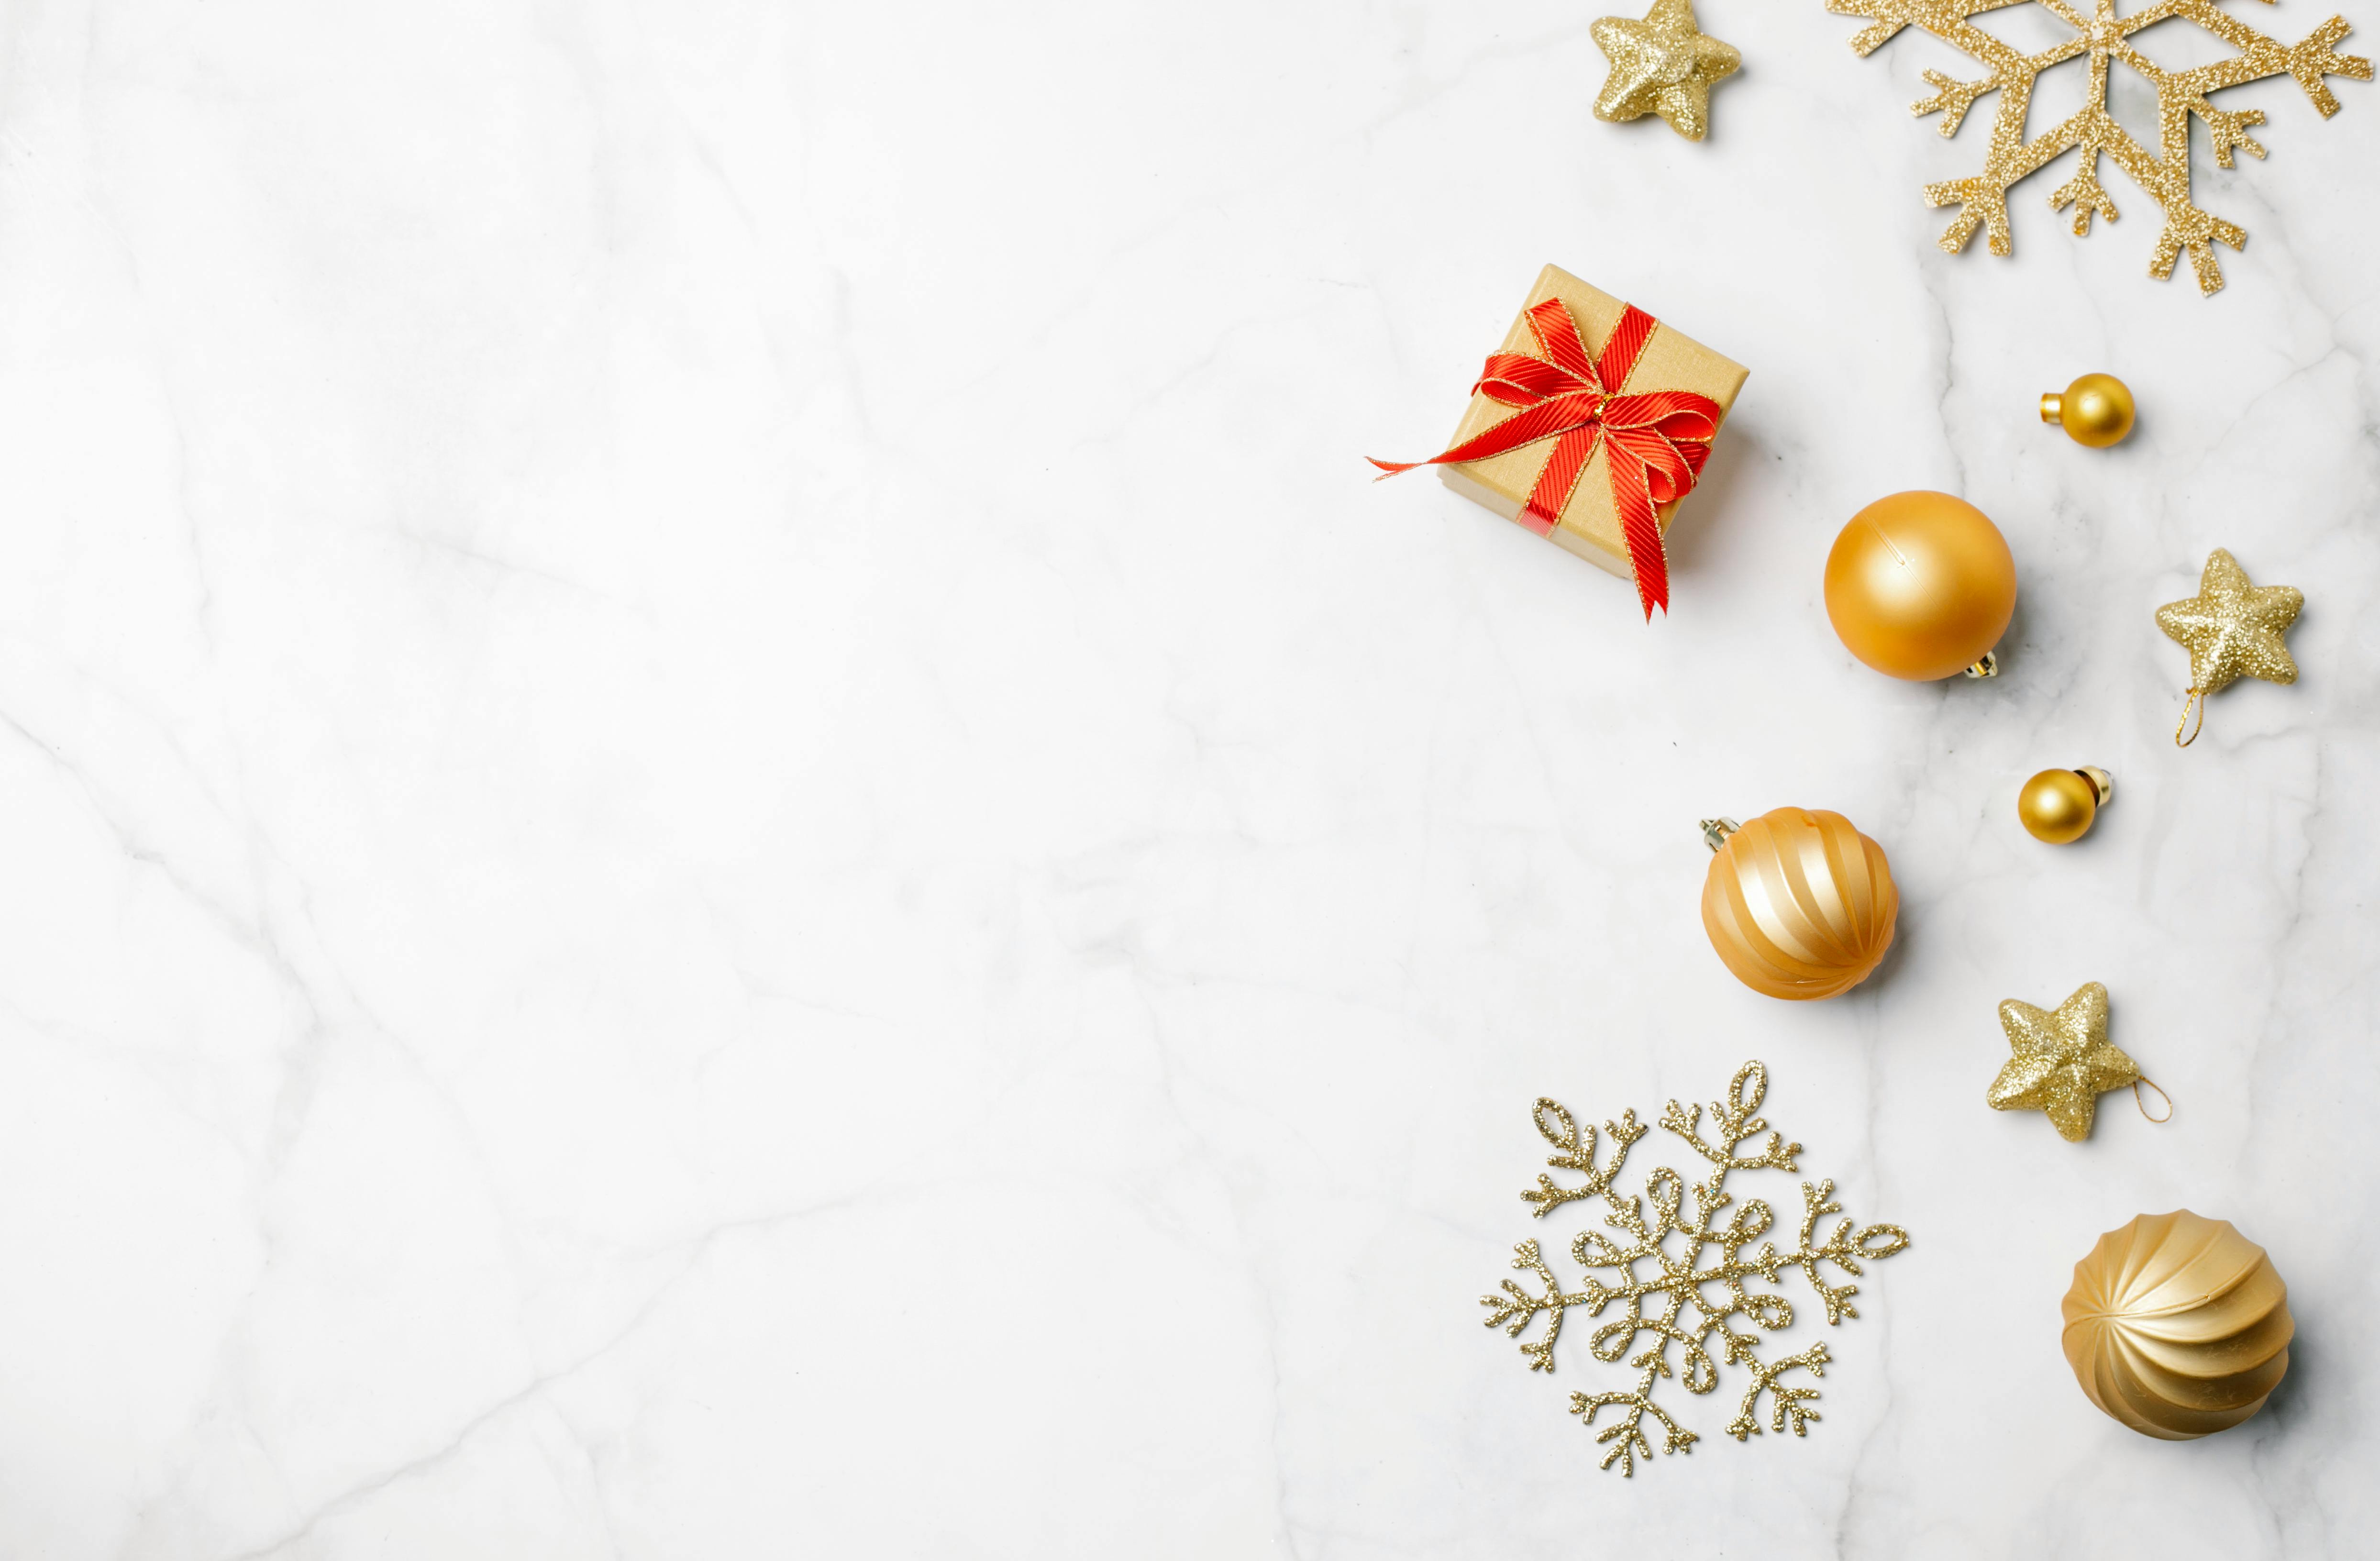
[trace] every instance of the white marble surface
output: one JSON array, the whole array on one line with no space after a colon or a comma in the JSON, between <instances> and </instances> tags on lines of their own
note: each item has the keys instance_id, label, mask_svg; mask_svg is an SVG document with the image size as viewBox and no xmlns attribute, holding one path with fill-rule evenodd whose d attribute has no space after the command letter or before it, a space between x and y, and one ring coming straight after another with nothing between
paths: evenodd
<instances>
[{"instance_id":1,"label":"white marble surface","mask_svg":"<svg viewBox=\"0 0 2380 1561\"><path fill-rule=\"evenodd\" d=\"M1945 143L1906 111L1949 51L1908 38L1863 63L1818 1L1707 0L1704 23L1744 51L1706 144L1592 121L1594 7L1562 4L346 4L29 0L0 14L0 1554L23 1558L1063 1557L2369 1555L2374 1544L2373 793L2380 781L2380 554L2374 530L2380 88L2348 81L2329 123L2286 79L2242 90L2272 155L2199 183L2252 236L2218 298L2143 276L2158 224L2144 197L2084 243L2022 186L2014 260L1940 255L1917 187L1975 166L1986 124ZM1915 1244L1871 1274L1836 1351L1811 1436L1726 1439L1732 1389L1684 1403L1702 1445L1620 1480L1563 1407L1609 1376L1577 1349L1536 1377L1477 1311L1527 1222L1538 1093L1594 1118L1712 1095L1747 1057L1771 1064L1770 1114L1863 1216L1905 1223ZM1646 628L1622 586L1415 477L1374 488L1359 457L1429 454L1540 263L1551 260L1648 307L1753 369L1675 546L1677 610ZM2083 1401L2057 1350L2058 1296L2099 1231L2178 1204L2240 1222L2286 1274L2301 1332L2289 1384L2251 1425L2188 1446L2135 1437ZM1698 816L1795 804L1843 810L1887 846L1904 893L1902 942L1877 979L1839 1002L1783 1006L1734 986L1700 934ZM1852 662L1819 607L1827 542L1865 500L1919 485L1961 490L2005 526L2023 593L1996 684L1897 685ZM2088 1144L1985 1107L2003 997L2051 1003L2091 978L2112 989L2117 1035L2180 1106L2161 1130L2110 1096ZM2297 685L2226 692L2190 753L2169 744L2185 662L2150 623L2215 545L2306 595ZM2011 799L2034 768L2104 764L2122 793L2088 841L2057 852L2020 835ZM2132 442L2094 454L2035 422L2033 397L2091 368L2126 375L2145 405ZM2287 0L2255 17L2294 40L2329 7Z\"/></svg>"}]
</instances>

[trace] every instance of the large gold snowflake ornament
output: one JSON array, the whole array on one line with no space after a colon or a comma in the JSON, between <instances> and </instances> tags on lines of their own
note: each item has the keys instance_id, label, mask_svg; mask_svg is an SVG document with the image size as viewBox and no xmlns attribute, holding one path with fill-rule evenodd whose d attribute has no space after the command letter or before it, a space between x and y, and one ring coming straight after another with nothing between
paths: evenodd
<instances>
[{"instance_id":1,"label":"large gold snowflake ornament","mask_svg":"<svg viewBox=\"0 0 2380 1561\"><path fill-rule=\"evenodd\" d=\"M2027 0L1826 0L1829 12L1874 19L1851 43L1864 57L1912 25L1969 54L1986 68L1983 79L1964 82L1930 68L1923 74L1937 92L1912 106L1916 115L1942 114L1941 134L1951 137L1976 99L1995 91L2000 93L1985 168L1973 177L1934 183L1924 189L1928 204L1961 208L1938 243L1954 254L1984 225L1991 254L2007 257L2011 251L2007 190L2071 149L2081 151L2081 166L2049 199L2052 209L2074 208L2074 233L2086 236L2095 212L2115 222L2118 210L2100 180L2102 156L2109 159L2159 204L2167 219L2150 269L2151 276L2168 279L2183 248L2189 251L2203 294L2213 294L2224 284L2214 243L2243 248L2245 231L2195 205L2192 192L2190 118L2194 114L2205 127L2218 165L2228 169L2238 148L2263 159L2266 151L2247 133L2266 119L2262 110L2225 111L2211 104L2210 92L2283 74L2293 77L2325 118L2341 106L2324 79L2330 75L2371 80L2370 61L2332 52L2350 28L2336 15L2296 45L2286 45L2220 11L2212 0L2161 0L2120 18L2111 0L2099 0L2089 16L2061 0L2037 0L2042 9L2074 30L2075 35L2038 53L2027 53L1973 26L1968 18ZM2205 30L2240 53L2207 66L2168 72L2133 46L2135 33L2177 17ZM2025 139L2027 114L2037 79L2048 67L2087 54L2091 77L2082 107L2034 139ZM2153 83L2158 103L2159 147L2154 153L2117 123L2107 107L2111 66L2119 63Z\"/></svg>"},{"instance_id":2,"label":"large gold snowflake ornament","mask_svg":"<svg viewBox=\"0 0 2380 1561\"><path fill-rule=\"evenodd\" d=\"M1706 1395L1718 1386L1720 1363L1743 1366L1751 1378L1727 1432L1740 1442L1761 1433L1761 1398L1768 1395L1768 1430L1805 1434L1818 1390L1781 1380L1793 1370L1821 1378L1831 1357L1824 1341L1770 1362L1759 1359L1760 1333L1790 1326L1794 1310L1784 1295L1748 1288L1755 1279L1777 1285L1789 1268L1801 1270L1833 1325L1859 1314L1851 1303L1856 1285L1827 1283L1821 1264L1858 1277L1863 1261L1888 1257L1906 1247L1910 1237L1896 1225L1858 1228L1847 1217L1822 1239L1819 1220L1840 1210L1831 1180L1802 1183L1804 1210L1791 1251L1763 1240L1775 1221L1768 1204L1755 1198L1718 1220L1735 1203L1725 1183L1732 1171L1794 1170L1801 1146L1772 1131L1765 1147L1747 1156L1742 1147L1768 1128L1756 1113L1767 1090L1765 1065L1752 1060L1738 1071L1706 1135L1700 1107L1670 1102L1660 1124L1712 1167L1708 1178L1691 1184L1672 1168L1658 1168L1645 1182L1653 1205L1648 1220L1642 1197L1612 1192L1633 1145L1647 1132L1631 1109L1603 1125L1612 1143L1608 1166L1596 1167L1597 1130L1580 1128L1560 1104L1540 1097L1532 1113L1536 1131L1558 1150L1548 1165L1585 1175L1582 1185L1565 1187L1540 1172L1538 1187L1521 1193L1540 1218L1569 1203L1599 1195L1607 1206L1603 1222L1619 1239L1591 1229L1576 1237L1571 1255L1589 1272L1577 1292L1564 1292L1534 1238L1517 1244L1513 1268L1533 1272L1545 1288L1536 1295L1511 1278L1482 1300L1488 1324L1516 1338L1542 1315L1544 1337L1519 1346L1532 1369L1550 1373L1565 1313L1578 1308L1596 1318L1613 1313L1590 1337L1590 1352L1605 1363L1625 1361L1639 1373L1633 1389L1572 1394L1571 1410L1591 1427L1607 1408L1619 1413L1596 1439L1609 1447L1600 1466L1632 1476L1637 1458L1653 1456L1645 1420L1659 1424L1666 1453L1688 1452L1697 1438L1653 1398L1658 1382L1682 1374L1687 1392ZM1730 1324L1740 1316L1753 1326L1739 1333Z\"/></svg>"}]
</instances>

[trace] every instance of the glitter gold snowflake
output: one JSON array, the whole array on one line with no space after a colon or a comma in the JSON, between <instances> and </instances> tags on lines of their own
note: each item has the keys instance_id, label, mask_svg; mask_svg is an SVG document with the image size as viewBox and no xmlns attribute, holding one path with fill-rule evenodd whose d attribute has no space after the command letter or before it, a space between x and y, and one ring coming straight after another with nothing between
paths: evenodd
<instances>
[{"instance_id":1,"label":"glitter gold snowflake","mask_svg":"<svg viewBox=\"0 0 2380 1561\"><path fill-rule=\"evenodd\" d=\"M2100 181L2102 157L2110 160L2161 206L2166 220L2149 272L2168 279L2182 250L2188 249L2203 294L2214 294L2224 283L2213 245L2244 248L2245 230L2197 206L2192 193L2190 117L2204 123L2219 167L2230 168L2235 149L2264 158L2266 151L2247 133L2266 118L2262 110L2226 111L2211 104L2210 92L2283 74L2292 76L2325 118L2339 110L2326 76L2372 79L2370 61L2332 52L2350 26L2336 15L2295 45L2286 44L2218 10L2213 0L2161 0L2119 18L2112 0L2099 0L2090 15L2059 0L2037 0L2042 9L2074 30L2075 35L2038 53L2027 53L1975 27L1968 18L2027 0L1826 0L1830 13L1873 19L1851 42L1865 56L1910 25L1920 28L1974 58L1986 71L1979 80L1961 80L1930 68L1924 73L1936 93L1912 106L1916 115L1942 114L1941 134L1952 136L1977 98L1999 91L1986 163L1979 175L1931 184L1924 191L1929 204L1961 209L1938 243L1956 254L1983 225L1991 253L2007 257L2012 248L2006 196L2010 188L2072 149L2082 155L2074 175L2050 194L2052 209L2074 208L2074 234L2087 236L2095 213L2115 222L2119 210ZM2132 42L2141 30L2176 17L2195 24L2239 52L2210 65L2170 72L2152 62ZM2034 139L2025 139L2027 115L2038 76L2050 67L2087 54L2091 74L2082 108ZM2154 152L2123 128L2107 109L2111 67L2119 63L2153 83L2158 105L2159 144Z\"/></svg>"},{"instance_id":2,"label":"glitter gold snowflake","mask_svg":"<svg viewBox=\"0 0 2380 1561\"><path fill-rule=\"evenodd\" d=\"M1600 1196L1608 1207L1603 1222L1618 1238L1590 1229L1575 1239L1572 1257L1589 1272L1575 1293L1563 1290L1534 1239L1519 1243L1512 1267L1535 1273L1544 1289L1536 1294L1511 1278L1482 1300L1488 1325L1516 1338L1542 1315L1544 1336L1519 1347L1533 1370L1554 1371L1554 1349L1569 1310L1611 1318L1591 1335L1589 1351L1605 1363L1623 1361L1639 1374L1633 1389L1572 1394L1572 1410L1591 1428L1607 1409L1617 1412L1596 1439L1609 1447L1600 1466L1632 1476L1637 1458L1652 1457L1646 1417L1661 1428L1664 1453L1688 1452L1698 1438L1654 1399L1658 1383L1681 1374L1688 1393L1707 1394L1718 1386L1720 1363L1743 1366L1751 1377L1727 1431L1740 1442L1760 1433L1761 1398L1768 1396L1768 1430L1805 1434L1818 1390L1782 1380L1792 1370L1820 1378L1831 1358L1824 1342L1770 1362L1759 1359L1760 1332L1787 1328L1795 1314L1786 1296L1750 1288L1755 1279L1775 1286L1789 1268L1801 1269L1832 1325L1859 1314L1851 1303L1856 1285L1827 1283L1822 1264L1857 1277L1864 1261L1888 1257L1906 1247L1910 1237L1896 1225L1858 1228L1847 1217L1821 1239L1820 1219L1841 1212L1831 1180L1802 1183L1803 1210L1791 1251L1762 1240L1775 1223L1768 1204L1754 1198L1717 1223L1736 1202L1725 1186L1730 1172L1768 1169L1794 1172L1801 1146L1772 1131L1765 1147L1748 1156L1742 1147L1768 1128L1757 1113L1767 1083L1765 1065L1752 1060L1738 1071L1706 1135L1701 1108L1670 1102L1660 1124L1712 1167L1706 1180L1690 1184L1677 1169L1660 1167L1645 1180L1653 1209L1648 1219L1642 1197L1612 1192L1633 1145L1647 1132L1631 1109L1603 1125L1611 1141L1609 1163L1597 1167L1597 1129L1581 1129L1562 1105L1540 1097L1532 1113L1536 1131L1559 1151L1547 1164L1585 1175L1583 1184L1566 1187L1540 1172L1537 1188L1521 1193L1540 1218L1571 1202ZM1753 1326L1742 1332L1730 1325L1740 1316Z\"/></svg>"}]
</instances>

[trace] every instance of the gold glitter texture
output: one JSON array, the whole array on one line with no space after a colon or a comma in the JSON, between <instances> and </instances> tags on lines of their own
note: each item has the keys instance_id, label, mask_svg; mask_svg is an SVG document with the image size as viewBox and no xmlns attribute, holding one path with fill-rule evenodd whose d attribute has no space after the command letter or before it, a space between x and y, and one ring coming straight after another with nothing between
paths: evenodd
<instances>
[{"instance_id":1,"label":"gold glitter texture","mask_svg":"<svg viewBox=\"0 0 2380 1561\"><path fill-rule=\"evenodd\" d=\"M1611 64L1607 82L1594 106L1596 117L1609 122L1632 120L1649 113L1659 115L1679 135L1699 142L1708 132L1708 87L1740 68L1741 55L1734 47L1699 31L1690 0L1658 0L1643 21L1611 16L1593 22L1591 35Z\"/></svg>"},{"instance_id":2,"label":"gold glitter texture","mask_svg":"<svg viewBox=\"0 0 2380 1561\"><path fill-rule=\"evenodd\" d=\"M1738 1071L1706 1135L1701 1108L1670 1101L1660 1125L1711 1165L1711 1175L1694 1184L1670 1167L1657 1168L1645 1184L1653 1204L1612 1191L1633 1145L1647 1132L1631 1109L1603 1126L1611 1140L1608 1164L1597 1167L1597 1133L1549 1098L1535 1103L1533 1125L1557 1150L1548 1166L1584 1174L1584 1182L1569 1187L1540 1172L1537 1188L1521 1193L1540 1218L1571 1202L1599 1196L1608 1207L1602 1223L1619 1237L1584 1231L1571 1253L1588 1272L1576 1292L1563 1290L1534 1239L1518 1243L1512 1267L1536 1274L1541 1294L1506 1278L1500 1294L1483 1295L1487 1325L1516 1337L1543 1316L1544 1337L1519 1346L1533 1370L1554 1371L1553 1350L1568 1310L1615 1315L1591 1335L1590 1353L1609 1364L1623 1361L1639 1373L1633 1389L1572 1394L1572 1410L1591 1428L1606 1409L1618 1413L1596 1438L1609 1448L1600 1464L1632 1477L1637 1458L1652 1457L1647 1418L1661 1430L1664 1453L1687 1452L1697 1439L1654 1399L1660 1380L1681 1375L1688 1393L1707 1394L1718 1386L1720 1362L1744 1367L1751 1377L1727 1432L1741 1442L1761 1432L1762 1396L1767 1395L1768 1430L1805 1434L1818 1390L1782 1380L1790 1371L1820 1377L1831 1358L1824 1342L1770 1362L1759 1359L1760 1333L1730 1326L1738 1316L1768 1332L1791 1325L1794 1309L1784 1295L1748 1288L1756 1279L1774 1286L1790 1267L1801 1269L1833 1325L1854 1316L1855 1284L1828 1284L1821 1265L1860 1276L1863 1261L1892 1256L1910 1242L1900 1227L1880 1224L1857 1228L1847 1216L1823 1240L1816 1230L1822 1216L1840 1213L1831 1180L1802 1183L1804 1208L1791 1251L1760 1240L1775 1223L1768 1204L1756 1198L1737 1206L1725 1183L1732 1171L1795 1170L1800 1146L1771 1131L1766 1146L1747 1156L1742 1146L1768 1129L1757 1111L1766 1091L1766 1066L1750 1060Z\"/></svg>"},{"instance_id":3,"label":"gold glitter texture","mask_svg":"<svg viewBox=\"0 0 2380 1561\"><path fill-rule=\"evenodd\" d=\"M2191 652L2191 693L2210 696L2244 675L2284 684L2293 684L2299 674L2283 637L2302 609L2303 593L2293 587L2255 587L2228 551L2217 548L2207 557L2198 596L2161 606L2155 616L2161 630Z\"/></svg>"},{"instance_id":4,"label":"gold glitter texture","mask_svg":"<svg viewBox=\"0 0 2380 1561\"><path fill-rule=\"evenodd\" d=\"M2101 983L2086 983L2052 1012L2013 998L2003 1002L1998 1011L2012 1054L1986 1093L1989 1105L2002 1110L2036 1109L2045 1112L2064 1139L2077 1143L2089 1136L2095 1119L2097 1095L2132 1084L2141 1075L2132 1059L2108 1041L2108 994Z\"/></svg>"},{"instance_id":5,"label":"gold glitter texture","mask_svg":"<svg viewBox=\"0 0 2380 1561\"><path fill-rule=\"evenodd\" d=\"M1987 229L1989 252L2005 257L2012 248L2007 203L2008 189L2071 149L2082 152L2077 173L2049 196L2053 210L2073 206L2075 235L2086 236L2095 212L2115 222L2118 209L2099 179L2104 155L2158 202L2166 220L2149 271L2154 278L2169 278L2180 251L2188 248L2203 294L2213 294L2224 284L2213 245L2244 246L2244 230L2196 206L2192 194L2190 117L2203 122L2219 166L2230 168L2235 149L2266 155L2248 131L2266 118L2262 110L2227 111L2213 107L2208 93L2285 73L2294 78L2325 118L2341 106L2325 81L2327 75L2371 80L2370 61L2332 52L2350 26L2336 15L2296 45L2284 44L2219 10L2213 0L2161 0L2119 18L2112 0L2098 0L2091 14L2059 0L2037 0L2042 8L2074 30L2075 36L2031 54L1972 25L1970 18L2024 0L1826 0L1832 14L1874 18L1851 42L1864 56L1909 26L1917 26L1974 58L1986 71L1980 79L1960 80L1930 68L1924 73L1936 93L1912 106L1915 115L1942 114L1942 135L1954 135L1970 106L1987 92L2000 92L1985 169L1975 176L1930 184L1924 191L1929 205L1961 208L1938 243L1945 251L1959 252L1981 224ZM2148 59L2131 40L2144 29L2176 17L2195 24L2240 53L2189 70L2168 71ZM2084 107L2034 139L2025 139L2027 112L2036 79L2049 67L2087 54L2091 75ZM2148 79L2156 91L2160 142L2155 153L2126 131L2107 110L2110 67L2119 62Z\"/></svg>"}]
</instances>

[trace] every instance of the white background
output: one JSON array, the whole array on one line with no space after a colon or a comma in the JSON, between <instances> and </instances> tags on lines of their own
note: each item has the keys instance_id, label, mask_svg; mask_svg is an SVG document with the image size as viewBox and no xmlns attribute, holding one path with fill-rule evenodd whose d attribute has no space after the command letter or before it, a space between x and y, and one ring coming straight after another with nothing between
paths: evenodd
<instances>
[{"instance_id":1,"label":"white background","mask_svg":"<svg viewBox=\"0 0 2380 1561\"><path fill-rule=\"evenodd\" d=\"M1906 109L1959 55L1912 36L1862 62L1819 1L1707 0L1703 24L1744 52L1705 144L1590 117L1602 65L1576 4L422 4L18 0L0 12L0 1554L21 1558L1068 1557L2360 1555L2374 1529L2371 1309L2380 555L2373 533L2380 88L2346 80L2327 123L2286 78L2233 91L2272 158L2198 174L2202 200L2251 232L2219 296L2144 276L2158 213L2111 173L2123 220L2078 243L2044 200L2067 162L2015 191L2016 256L1941 255L1920 186L1981 166L1992 99L1947 143ZM1569 1390L1614 1386L1576 1327L1550 1380L1479 1318L1518 1239L1566 1248L1588 1207L1529 1220L1539 1093L1591 1119L1714 1096L1745 1058L1770 1064L1767 1114L1857 1215L1912 1232L1835 1331L1808 1304L1775 1352L1825 1337L1835 1357L1809 1437L1724 1435L1743 1377L1670 1401L1703 1441L1622 1481L1565 1410ZM1753 371L1673 540L1675 611L1646 626L1621 584L1415 476L1374 488L1361 457L1427 455L1546 260L1647 308ZM2286 1276L2299 1330L2289 1380L2253 1422L2190 1446L2137 1437L2082 1399L2058 1349L2058 1299L2100 1231L2178 1205L2238 1222ZM1699 816L1837 808L1886 846L1903 894L1900 942L1876 979L1837 1002L1773 1003L1730 980L1698 927ZM1849 659L1819 604L1828 542L1861 503L1912 486L1961 491L2007 531L2022 587L1995 684L1896 684ZM2115 1037L2179 1103L2162 1129L2111 1095L2088 1144L1986 1106L2004 997L2049 1005L2095 978L2113 993ZM2186 658L2151 622L2216 546L2306 595L2296 686L2238 685L2174 751ZM2089 762L2115 771L2118 801L2080 846L2038 846L2013 818L2024 775ZM2140 433L2102 454L2038 424L2034 397L2102 368L2139 391ZM2328 8L2233 6L2293 42Z\"/></svg>"}]
</instances>

